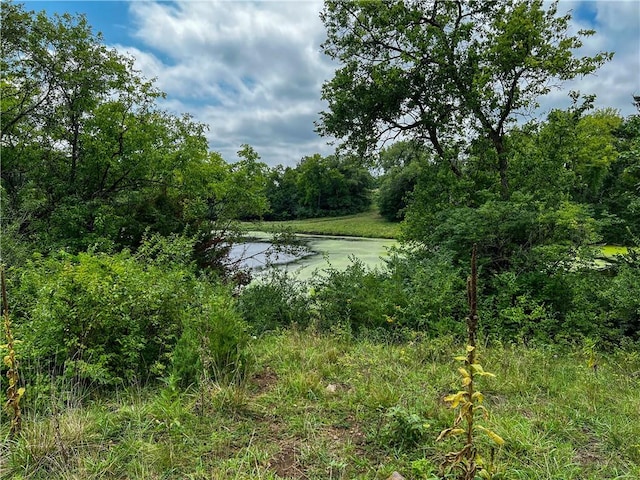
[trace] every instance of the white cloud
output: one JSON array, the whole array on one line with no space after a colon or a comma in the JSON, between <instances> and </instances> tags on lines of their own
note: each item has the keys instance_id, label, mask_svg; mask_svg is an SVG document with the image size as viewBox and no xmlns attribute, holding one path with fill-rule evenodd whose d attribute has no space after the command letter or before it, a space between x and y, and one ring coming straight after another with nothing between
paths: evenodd
<instances>
[{"instance_id":1,"label":"white cloud","mask_svg":"<svg viewBox=\"0 0 640 480\"><path fill-rule=\"evenodd\" d=\"M585 3L592 13L593 18L581 18L577 13L580 2L560 2L559 14L569 10L573 11L572 33L582 29L594 29L596 34L585 39L583 47L576 53L580 55L593 55L599 52L614 52L614 57L594 74L565 83L561 91L556 91L541 100L541 111L546 112L553 108L565 108L571 104L567 94L571 90L577 90L584 94L597 94L595 105L598 109L610 107L617 109L624 116L637 113L632 103L632 95L640 95L640 3L636 0L594 0Z\"/></svg>"},{"instance_id":2,"label":"white cloud","mask_svg":"<svg viewBox=\"0 0 640 480\"><path fill-rule=\"evenodd\" d=\"M319 51L325 36L324 26L318 17L323 1L211 1L170 2L131 2L130 7L139 48L118 47L135 55L137 67L147 76L157 78L157 86L168 94L168 101L163 105L176 113L189 112L198 120L210 125L209 138L211 147L232 161L241 143L251 144L268 164L294 164L303 156L315 153L329 154L334 149L314 133L314 122L325 105L320 99L321 84L332 77L335 65ZM597 107L616 107L624 115L635 113L630 95L640 94L640 4L637 0L619 1L595 0L586 4L564 1L560 3L560 14L572 8L576 17L571 29L595 28L598 33L587 39L579 54L592 55L600 51L616 51L614 59L594 75L567 83L541 100L541 112L569 106L568 90L580 90L583 94L597 93Z\"/></svg>"},{"instance_id":3,"label":"white cloud","mask_svg":"<svg viewBox=\"0 0 640 480\"><path fill-rule=\"evenodd\" d=\"M299 2L233 2L208 1L171 4L151 2L133 2L129 8L136 26L135 36L141 44L139 49L127 49L138 59L137 66L146 76L158 78L157 85L172 98L181 100L172 104L172 109L182 105L199 120L210 125L209 140L213 149L221 152L230 161L242 143L250 143L268 163L294 164L303 156L319 152L327 155L331 150L314 132L314 123L324 106L320 99L320 86L334 72L331 62L320 53L320 44L324 38L324 28L319 18L322 3L317 1Z\"/></svg>"}]
</instances>

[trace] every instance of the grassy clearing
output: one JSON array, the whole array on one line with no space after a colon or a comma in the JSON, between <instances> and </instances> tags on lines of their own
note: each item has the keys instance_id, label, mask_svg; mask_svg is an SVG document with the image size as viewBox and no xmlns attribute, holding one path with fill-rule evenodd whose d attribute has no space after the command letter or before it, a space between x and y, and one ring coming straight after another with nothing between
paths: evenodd
<instances>
[{"instance_id":1,"label":"grassy clearing","mask_svg":"<svg viewBox=\"0 0 640 480\"><path fill-rule=\"evenodd\" d=\"M601 255L607 258L612 258L617 255L625 255L629 253L629 247L620 246L612 245L605 245L601 247ZM639 249L633 249L637 251Z\"/></svg>"},{"instance_id":2,"label":"grassy clearing","mask_svg":"<svg viewBox=\"0 0 640 480\"><path fill-rule=\"evenodd\" d=\"M361 237L374 238L385 238L394 239L398 237L400 232L400 224L387 221L375 211L371 211L359 214L339 217L330 217L275 222L245 223L246 230L258 230L268 232L277 232L285 229L294 233Z\"/></svg>"},{"instance_id":3,"label":"grassy clearing","mask_svg":"<svg viewBox=\"0 0 640 480\"><path fill-rule=\"evenodd\" d=\"M78 395L78 402L65 397L61 408L40 409L49 413L36 415L27 410L23 431L16 440L3 439L0 448L0 477L18 479L83 478L206 479L386 479L395 469L410 479L429 479L452 444L434 442L440 430L451 424L453 415L442 399L460 387L454 357L463 348L447 338L396 345L354 340L342 333L324 337L311 333L287 332L257 338L252 346L257 362L249 380L242 386L220 387L215 385L184 391L128 388L102 399ZM495 452L496 479L640 479L640 400L636 392L640 368L639 352L630 349L597 358L598 371L589 368L589 351L496 346L480 352L483 365L497 376L479 381L492 417L487 423L506 440L506 446ZM6 436L7 427L3 423L1 433Z\"/></svg>"}]
</instances>

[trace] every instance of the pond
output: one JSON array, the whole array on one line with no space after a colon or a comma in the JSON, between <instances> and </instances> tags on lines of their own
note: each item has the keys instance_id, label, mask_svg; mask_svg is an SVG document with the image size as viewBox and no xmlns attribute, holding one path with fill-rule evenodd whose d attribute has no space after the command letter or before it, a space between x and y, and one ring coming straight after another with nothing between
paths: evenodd
<instances>
[{"instance_id":1,"label":"pond","mask_svg":"<svg viewBox=\"0 0 640 480\"><path fill-rule=\"evenodd\" d=\"M333 268L341 270L351 264L351 258L357 258L368 266L373 267L384 264L383 258L388 255L388 248L397 244L397 240L353 237L346 237L311 235L295 235L295 239L304 245L304 251L296 253L270 253L272 249L271 236L260 232L249 232L247 241L233 246L231 253L231 258L242 258L242 264L246 267L259 271L265 268L269 263L295 274L299 279L304 280L310 278L314 271L318 269Z\"/></svg>"}]
</instances>

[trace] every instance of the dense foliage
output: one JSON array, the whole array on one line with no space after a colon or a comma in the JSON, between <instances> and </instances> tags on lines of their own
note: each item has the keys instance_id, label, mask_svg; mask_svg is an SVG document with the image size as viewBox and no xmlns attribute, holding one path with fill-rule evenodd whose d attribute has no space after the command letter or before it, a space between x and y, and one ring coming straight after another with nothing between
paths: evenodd
<instances>
[{"instance_id":1,"label":"dense foliage","mask_svg":"<svg viewBox=\"0 0 640 480\"><path fill-rule=\"evenodd\" d=\"M372 177L368 170L352 157L341 157L334 155L324 157L317 154L302 159L295 168L278 166L270 171L267 195L271 209L263 217L272 220L286 220L298 218L320 217L332 215L344 215L362 212L370 207L370 189L372 185Z\"/></svg>"},{"instance_id":2,"label":"dense foliage","mask_svg":"<svg viewBox=\"0 0 640 480\"><path fill-rule=\"evenodd\" d=\"M189 263L192 241L176 236L166 239L157 236L145 241L135 255L126 250L114 255L86 252L75 255L60 252L47 257L37 255L15 273L16 281L12 289L14 314L17 319L17 336L22 340L23 372L27 381L33 382L42 374L52 374L110 386L135 380L144 382L172 374L179 380L191 382L198 379L197 373L207 367L211 377L221 379L236 371L236 363L244 361L241 350L247 339L243 322L234 312L234 305L229 288L197 275L194 266Z\"/></svg>"},{"instance_id":3,"label":"dense foliage","mask_svg":"<svg viewBox=\"0 0 640 480\"><path fill-rule=\"evenodd\" d=\"M430 421L440 428L452 423L442 407L443 393L452 387L448 363L457 339L464 338L468 260L472 246L478 247L480 339L507 380L487 390L500 413L525 430L510 433L504 453L527 479L539 474L540 466L521 458L544 462L551 477L557 470L592 478L635 472L640 450L629 442L637 428L633 379L638 351L618 349L599 377L596 346L610 349L640 338L640 115L623 118L614 110L592 110L592 99L572 92L572 108L552 111L545 120L516 125L514 115L534 105L552 82L590 73L610 56L573 57L587 31L569 35L569 16L557 17L556 2L546 7L541 0L348 2L327 0L323 16L329 34L324 51L344 64L322 90L330 110L323 114L320 131L344 137L355 154L304 157L296 167L267 167L250 145L241 145L235 164L208 150L204 126L188 116L169 115L156 105L163 94L133 69L133 60L105 47L83 17L37 15L12 2L2 2L0 83L2 263L7 264L12 336L6 368L26 383L24 409L46 416L17 438L12 430L0 446L0 472L39 478L97 473L122 478L162 475L272 479L275 465L298 456L291 441L315 442L313 478L381 476L380 457L411 469L417 478L435 478L431 459L448 455L430 439ZM346 270L326 269L305 282L275 268L254 283L228 259L236 220L310 218L367 211L372 200L371 165L379 168L376 198L381 215L402 225L402 242L377 270L355 259ZM592 459L606 449L609 459L578 466L577 452L596 432L602 443L583 455ZM102 414L94 424L74 417L90 396ZM590 360L584 365L576 349L561 363L558 344L582 345ZM629 246L622 256L601 258L603 241ZM286 431L283 458L270 458L270 436L280 437ZM142 384L163 390L149 402L140 395ZM136 398L134 407L112 404L130 390ZM323 401L331 418L308 422ZM378 230L371 211L359 233ZM392 136L401 140L381 150L379 142ZM257 344L262 370L254 371ZM482 393L468 394L480 408ZM340 459L325 460L347 445ZM187 445L197 456L179 454ZM241 450L233 434L250 446ZM351 455L355 467L342 462Z\"/></svg>"},{"instance_id":4,"label":"dense foliage","mask_svg":"<svg viewBox=\"0 0 640 480\"><path fill-rule=\"evenodd\" d=\"M379 179L379 188L377 198L377 204L380 214L389 221L399 221L403 220L422 165L428 161L428 152L417 142L408 142L402 141L382 150L379 155L378 163L383 172Z\"/></svg>"},{"instance_id":5,"label":"dense foliage","mask_svg":"<svg viewBox=\"0 0 640 480\"><path fill-rule=\"evenodd\" d=\"M635 327L629 328L628 314L610 315L615 306L601 294L635 268L632 263L594 272L595 245L604 241L627 245L637 244L638 234L638 115L623 119L613 110L592 111L593 97L571 92L572 108L552 111L546 120L518 126L515 116L535 106L539 96L548 92L551 80L561 81L592 73L612 55L607 53L577 58L575 50L592 31L569 32L569 15L557 16L557 2L547 5L537 0L485 2L326 2L322 17L329 35L323 50L343 65L324 86L323 95L330 107L323 114L319 132L344 138L345 147L363 154L375 151L380 141L399 136L408 139L383 151L380 158L384 173L379 194L381 211L391 219L404 217L403 237L431 255L449 251L454 269L466 265L473 245L478 247L487 330L498 336L547 338L637 334L638 316L633 313ZM633 302L630 311L637 311L638 301Z\"/></svg>"},{"instance_id":6,"label":"dense foliage","mask_svg":"<svg viewBox=\"0 0 640 480\"><path fill-rule=\"evenodd\" d=\"M133 59L105 47L100 36L93 33L85 18L66 14L50 18L44 13L26 12L20 4L2 2L1 119L3 240L6 245L4 262L15 263L14 255L24 254L19 244L32 244L37 251L53 251L61 247L77 253L90 246L104 251L137 246L147 230L165 235L172 233L203 234L224 227L229 220L242 216L260 215L267 207L264 191L263 165L250 147L246 146L239 152L242 161L229 165L217 153L209 152L205 135L206 127L187 116L170 115L157 107L157 100L165 95L133 69Z\"/></svg>"}]
</instances>

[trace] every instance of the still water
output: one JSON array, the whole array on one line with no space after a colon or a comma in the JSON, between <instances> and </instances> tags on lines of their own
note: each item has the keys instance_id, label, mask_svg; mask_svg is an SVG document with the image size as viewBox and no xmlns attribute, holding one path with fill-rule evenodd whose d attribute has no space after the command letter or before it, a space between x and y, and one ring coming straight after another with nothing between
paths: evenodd
<instances>
[{"instance_id":1,"label":"still water","mask_svg":"<svg viewBox=\"0 0 640 480\"><path fill-rule=\"evenodd\" d=\"M232 258L241 258L244 265L257 271L264 269L270 262L278 268L282 268L294 274L302 280L310 278L315 270L328 268L345 269L351 262L350 258L357 258L367 265L373 267L383 264L383 260L388 254L388 248L397 244L397 240L309 235L296 235L295 237L306 247L306 251L298 254L280 253L274 254L270 252L271 243L269 234L257 232L250 232L248 241L234 246L231 253Z\"/></svg>"}]
</instances>

